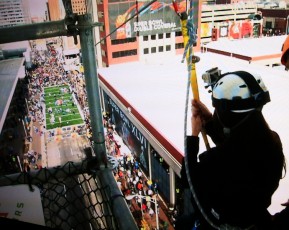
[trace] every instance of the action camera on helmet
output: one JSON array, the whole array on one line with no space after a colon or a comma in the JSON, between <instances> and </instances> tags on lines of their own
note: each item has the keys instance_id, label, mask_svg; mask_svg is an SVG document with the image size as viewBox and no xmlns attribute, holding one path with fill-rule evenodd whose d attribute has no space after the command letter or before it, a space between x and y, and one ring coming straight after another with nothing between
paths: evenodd
<instances>
[{"instance_id":1,"label":"action camera on helmet","mask_svg":"<svg viewBox=\"0 0 289 230\"><path fill-rule=\"evenodd\" d=\"M213 86L219 79L221 75L221 70L218 69L218 67L214 67L216 68L212 68L208 70L202 75L202 79L205 80L203 81L209 85L205 86L206 88L210 86L212 86L213 88Z\"/></svg>"},{"instance_id":2,"label":"action camera on helmet","mask_svg":"<svg viewBox=\"0 0 289 230\"><path fill-rule=\"evenodd\" d=\"M240 71L230 72L224 74L220 74L220 70L218 68L214 68L207 71L203 76L203 80L209 84L205 87L212 86L212 104L216 109L220 111L224 111L239 112L239 113L246 112L260 108L268 102L270 101L270 96L268 91L261 77L257 75L253 75L248 72L244 71Z\"/></svg>"}]
</instances>

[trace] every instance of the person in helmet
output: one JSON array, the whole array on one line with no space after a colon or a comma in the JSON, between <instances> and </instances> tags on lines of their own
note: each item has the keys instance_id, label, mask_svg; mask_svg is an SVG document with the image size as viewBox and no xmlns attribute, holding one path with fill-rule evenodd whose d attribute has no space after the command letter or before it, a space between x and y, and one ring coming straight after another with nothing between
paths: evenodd
<instances>
[{"instance_id":1,"label":"person in helmet","mask_svg":"<svg viewBox=\"0 0 289 230\"><path fill-rule=\"evenodd\" d=\"M209 110L200 100L192 100L192 114L191 119L192 133L186 139L186 150L187 157L182 161L181 178L184 186L193 188L192 200L195 211L192 221L198 219L199 224L196 229L214 229L218 226L227 226L223 229L256 229L260 230L267 229L275 229L272 221L272 217L267 209L271 203L271 197L278 187L280 179L284 176L285 163L281 140L276 132L271 130L262 113L263 106L270 101L270 95L263 81L260 76L253 75L245 71L238 71L222 74L212 87L212 104L214 108L213 115ZM203 128L216 145L199 154L199 135ZM180 226L180 222L176 224L176 229L192 229L192 226Z\"/></svg>"},{"instance_id":2,"label":"person in helmet","mask_svg":"<svg viewBox=\"0 0 289 230\"><path fill-rule=\"evenodd\" d=\"M282 50L281 59L281 64L285 66L286 69L289 69L289 35L288 35L285 40L282 46L281 52Z\"/></svg>"}]
</instances>

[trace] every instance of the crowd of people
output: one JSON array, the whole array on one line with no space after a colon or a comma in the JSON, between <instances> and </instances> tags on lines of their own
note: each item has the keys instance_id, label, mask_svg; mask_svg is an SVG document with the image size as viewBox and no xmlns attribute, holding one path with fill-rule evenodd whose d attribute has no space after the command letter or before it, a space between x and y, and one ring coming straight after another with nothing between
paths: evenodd
<instances>
[{"instance_id":1,"label":"crowd of people","mask_svg":"<svg viewBox=\"0 0 289 230\"><path fill-rule=\"evenodd\" d=\"M103 122L105 129L105 141L108 155L114 157L118 162L113 170L114 176L119 188L122 192L125 197L133 195L135 197L131 200L128 200L128 203L136 219L143 219L140 215L139 217L137 211L141 211L142 216L149 215L152 220L156 218L155 210L158 210L156 215L159 215L159 205L156 208L156 203L151 201L152 199L156 199L158 204L161 204L162 201L159 195L158 190L158 186L157 182L148 178L142 171L140 167L140 162L137 161L129 150L121 148L123 143L117 133L115 132L114 125L111 121L110 117L108 112L103 112ZM160 220L161 224L160 225L163 230L168 229L169 223L169 216L167 220ZM152 223L148 223L149 226ZM171 223L172 225L175 223Z\"/></svg>"},{"instance_id":2,"label":"crowd of people","mask_svg":"<svg viewBox=\"0 0 289 230\"><path fill-rule=\"evenodd\" d=\"M66 71L64 68L65 58L61 49L57 48L58 44L50 45L52 44L47 44L45 49L38 50L36 45L32 47L32 67L26 70L26 74L25 78L28 84L28 94L26 97L28 108L28 113L25 117L25 121L28 141L33 142L32 132L41 136L46 133L46 109L50 116L49 121L52 123L56 122L54 114L58 111L52 111L52 107L45 105L45 98L44 87L63 85L67 85L69 88L60 88L61 92L65 93L68 90L71 94L71 100L69 100L74 106L78 105L83 115L86 122L81 131L79 127L76 129L71 129L71 132L75 131L77 133L81 135L86 133L86 129L91 131L89 117L88 106L84 81L84 76L81 72L73 70ZM28 157L29 152L36 152L32 149L29 149L24 155L24 161L30 163L31 168L36 168L37 162L36 163ZM48 130L47 133L48 141L58 135L62 135L54 130ZM64 113L69 112L73 113L75 111L66 111L65 109ZM61 122L61 116L57 121ZM43 153L36 153L37 155L41 155Z\"/></svg>"}]
</instances>

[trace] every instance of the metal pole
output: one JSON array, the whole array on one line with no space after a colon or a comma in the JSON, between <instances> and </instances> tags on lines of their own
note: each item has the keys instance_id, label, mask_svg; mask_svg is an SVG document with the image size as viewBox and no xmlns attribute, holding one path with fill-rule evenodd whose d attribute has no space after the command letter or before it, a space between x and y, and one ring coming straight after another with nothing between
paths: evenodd
<instances>
[{"instance_id":1,"label":"metal pole","mask_svg":"<svg viewBox=\"0 0 289 230\"><path fill-rule=\"evenodd\" d=\"M96 156L98 166L104 167L104 161L107 160L105 143L103 123L101 109L99 89L98 81L98 77L96 67L95 49L94 45L93 34L92 18L90 14L84 15L79 15L79 25L78 23L80 37L81 49L83 59L83 63L85 79L86 88L88 101L91 126L92 130L93 146L94 152Z\"/></svg>"},{"instance_id":2,"label":"metal pole","mask_svg":"<svg viewBox=\"0 0 289 230\"><path fill-rule=\"evenodd\" d=\"M155 209L156 219L157 230L159 230L159 226L158 211L158 206L157 199L155 198L151 198L156 201L154 201L155 205Z\"/></svg>"},{"instance_id":3,"label":"metal pole","mask_svg":"<svg viewBox=\"0 0 289 230\"><path fill-rule=\"evenodd\" d=\"M86 87L92 131L93 145L93 149L96 156L96 168L100 167L100 176L99 178L102 182L104 186L108 186L111 194L110 199L113 203L113 207L112 211L120 229L131 230L137 229L137 226L123 196L116 183L112 183L115 179L111 171L109 174L105 168L105 161L107 161L105 141L104 134L104 130L101 109L99 90L97 70L96 65L95 50L93 36L93 27L92 18L90 14L85 15L78 15L79 22L78 24L83 62L84 71ZM105 210L109 215L109 210ZM110 226L112 230L114 226Z\"/></svg>"},{"instance_id":4,"label":"metal pole","mask_svg":"<svg viewBox=\"0 0 289 230\"><path fill-rule=\"evenodd\" d=\"M20 168L21 172L23 172L23 170L20 160L19 156L17 156L18 163Z\"/></svg>"},{"instance_id":5,"label":"metal pole","mask_svg":"<svg viewBox=\"0 0 289 230\"><path fill-rule=\"evenodd\" d=\"M0 44L1 44L20 41L32 40L46 38L62 36L68 36L68 33L66 27L65 20L60 20L58 21L48 22L29 24L14 26L13 27L1 28L0 31L1 36L0 37Z\"/></svg>"},{"instance_id":6,"label":"metal pole","mask_svg":"<svg viewBox=\"0 0 289 230\"><path fill-rule=\"evenodd\" d=\"M129 200L134 199L135 195L124 198L123 194L122 193L119 189L116 183L111 183L113 179L114 180L115 180L112 172L108 173L108 169L104 170L100 171L99 179L103 179L103 185L104 187L108 187L109 192L110 190L110 195L109 199L111 202L114 208L112 210L113 214L117 221L120 230L137 230L139 229L129 208L125 199Z\"/></svg>"}]
</instances>

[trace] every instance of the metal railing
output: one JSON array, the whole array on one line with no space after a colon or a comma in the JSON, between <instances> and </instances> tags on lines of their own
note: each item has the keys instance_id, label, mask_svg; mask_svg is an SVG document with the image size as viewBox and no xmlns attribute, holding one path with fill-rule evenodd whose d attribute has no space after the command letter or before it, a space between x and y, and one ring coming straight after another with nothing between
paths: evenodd
<instances>
[{"instance_id":1,"label":"metal railing","mask_svg":"<svg viewBox=\"0 0 289 230\"><path fill-rule=\"evenodd\" d=\"M103 169L95 167L95 158L89 160L85 160L81 163L68 162L62 166L50 168L43 168L39 170L32 170L29 172L17 173L0 177L0 186L7 186L12 185L27 184L27 188L32 192L36 188L40 190L44 218L46 227L61 229L107 229L134 230L138 228L134 219L124 198L115 181L111 168L105 168Z\"/></svg>"}]
</instances>

